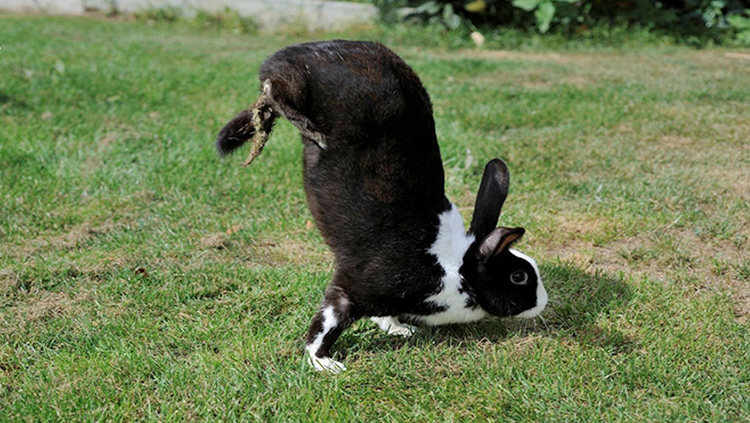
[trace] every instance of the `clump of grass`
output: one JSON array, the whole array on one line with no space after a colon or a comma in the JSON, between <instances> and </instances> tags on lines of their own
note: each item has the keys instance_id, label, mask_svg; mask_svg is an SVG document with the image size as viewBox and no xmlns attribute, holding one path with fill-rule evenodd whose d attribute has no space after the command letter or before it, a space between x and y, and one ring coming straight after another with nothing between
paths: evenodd
<instances>
[{"instance_id":1,"label":"clump of grass","mask_svg":"<svg viewBox=\"0 0 750 423\"><path fill-rule=\"evenodd\" d=\"M149 25L154 25L158 23L171 24L179 23L199 29L205 30L224 31L236 34L257 34L259 27L257 23L251 16L243 16L236 11L226 7L222 11L214 12L199 9L193 14L187 13L181 8L173 6L157 8L151 7L140 10L136 12L132 15L135 20L143 22Z\"/></svg>"},{"instance_id":2,"label":"clump of grass","mask_svg":"<svg viewBox=\"0 0 750 423\"><path fill-rule=\"evenodd\" d=\"M182 8L174 6L167 6L165 7L147 7L133 13L133 17L137 20L145 23L151 25L158 23L174 23L184 18L184 13Z\"/></svg>"},{"instance_id":3,"label":"clump of grass","mask_svg":"<svg viewBox=\"0 0 750 423\"><path fill-rule=\"evenodd\" d=\"M200 10L195 15L190 21L191 24L197 27L205 29L221 30L230 32L234 34L256 34L259 28L258 24L252 17L240 15L238 12L226 7L223 11L213 13Z\"/></svg>"}]
</instances>

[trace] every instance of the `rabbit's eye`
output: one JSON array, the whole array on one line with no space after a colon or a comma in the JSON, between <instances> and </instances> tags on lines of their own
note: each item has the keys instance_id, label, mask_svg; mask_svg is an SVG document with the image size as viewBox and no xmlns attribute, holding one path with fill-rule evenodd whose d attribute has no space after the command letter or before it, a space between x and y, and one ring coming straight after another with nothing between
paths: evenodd
<instances>
[{"instance_id":1,"label":"rabbit's eye","mask_svg":"<svg viewBox=\"0 0 750 423\"><path fill-rule=\"evenodd\" d=\"M512 283L519 285L524 285L527 283L528 279L528 275L525 271L521 270L518 270L511 274L510 279Z\"/></svg>"}]
</instances>

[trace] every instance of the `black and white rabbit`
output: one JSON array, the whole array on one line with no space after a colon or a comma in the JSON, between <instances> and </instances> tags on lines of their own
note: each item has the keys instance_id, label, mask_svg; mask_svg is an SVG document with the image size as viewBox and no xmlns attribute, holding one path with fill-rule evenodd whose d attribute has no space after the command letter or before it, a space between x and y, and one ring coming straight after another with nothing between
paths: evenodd
<instances>
[{"instance_id":1,"label":"black and white rabbit","mask_svg":"<svg viewBox=\"0 0 750 423\"><path fill-rule=\"evenodd\" d=\"M390 334L410 336L415 328L406 323L433 325L475 321L488 315L532 318L542 312L548 300L535 260L509 247L525 233L523 228L495 227L510 184L506 163L496 158L487 163L477 196L472 222L468 233L457 208L445 197L443 170L429 97L415 72L397 55L377 42L333 41L301 44L285 48L270 56L260 68L261 94L254 106L240 113L221 130L215 144L220 155L228 154L252 137L267 137L277 116L285 117L301 131L304 148L304 184L309 208L323 236L335 255L335 270L320 307L308 330L306 349L314 369L340 372L346 367L331 358L330 348L344 330L359 318L369 317Z\"/></svg>"}]
</instances>

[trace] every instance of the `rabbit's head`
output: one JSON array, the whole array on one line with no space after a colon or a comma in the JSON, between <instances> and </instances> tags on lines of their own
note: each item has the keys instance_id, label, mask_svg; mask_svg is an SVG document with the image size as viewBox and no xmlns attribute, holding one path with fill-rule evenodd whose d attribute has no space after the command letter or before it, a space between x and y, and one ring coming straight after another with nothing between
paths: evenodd
<instances>
[{"instance_id":1,"label":"rabbit's head","mask_svg":"<svg viewBox=\"0 0 750 423\"><path fill-rule=\"evenodd\" d=\"M509 182L509 173L506 165L501 159L493 159L486 166L477 197L470 230L476 240L467 251L460 271L467 284L473 292L473 297L480 307L489 313L498 316L513 316L527 318L535 317L545 308L548 298L536 262L530 257L510 247L526 232L523 228L495 227L508 192Z\"/></svg>"}]
</instances>

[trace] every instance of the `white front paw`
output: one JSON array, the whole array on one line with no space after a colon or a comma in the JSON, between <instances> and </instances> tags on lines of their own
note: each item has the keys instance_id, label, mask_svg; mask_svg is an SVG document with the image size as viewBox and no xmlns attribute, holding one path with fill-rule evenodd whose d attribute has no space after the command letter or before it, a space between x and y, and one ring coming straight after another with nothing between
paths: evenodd
<instances>
[{"instance_id":1,"label":"white front paw","mask_svg":"<svg viewBox=\"0 0 750 423\"><path fill-rule=\"evenodd\" d=\"M404 324L397 324L399 325L390 326L387 332L390 335L394 335L404 337L408 337L412 336L415 332L417 328L415 326Z\"/></svg>"},{"instance_id":2,"label":"white front paw","mask_svg":"<svg viewBox=\"0 0 750 423\"><path fill-rule=\"evenodd\" d=\"M309 355L308 358L308 363L312 365L316 371L325 371L329 372L333 374L337 374L347 370L343 364L328 357L322 357L322 358Z\"/></svg>"},{"instance_id":3,"label":"white front paw","mask_svg":"<svg viewBox=\"0 0 750 423\"><path fill-rule=\"evenodd\" d=\"M398 321L398 319L391 316L386 316L384 317L371 317L371 320L379 326L381 330L385 331L388 335L395 335L405 337L409 337L414 334L417 328L415 326L404 324Z\"/></svg>"}]
</instances>

